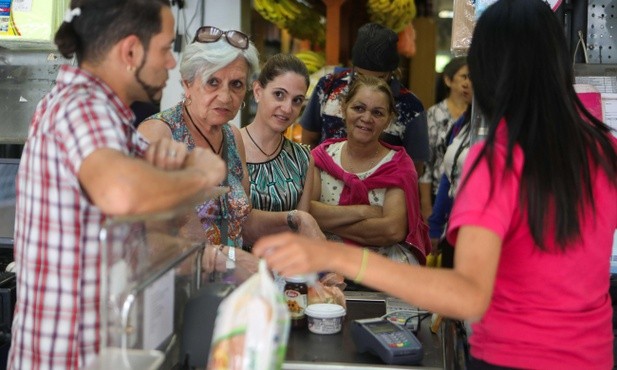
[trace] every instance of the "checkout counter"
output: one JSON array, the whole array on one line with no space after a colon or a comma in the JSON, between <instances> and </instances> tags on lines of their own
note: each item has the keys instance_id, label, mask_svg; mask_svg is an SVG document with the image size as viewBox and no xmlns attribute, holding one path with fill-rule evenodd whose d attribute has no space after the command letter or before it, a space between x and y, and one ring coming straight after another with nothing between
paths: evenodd
<instances>
[{"instance_id":1,"label":"checkout counter","mask_svg":"<svg viewBox=\"0 0 617 370\"><path fill-rule=\"evenodd\" d=\"M352 338L351 325L354 320L380 317L386 313L386 294L375 292L352 291L345 292L347 308L347 312L341 332L331 335L324 335L314 334L305 329L292 330L289 338L286 359L282 369L293 370L316 370L355 369L380 370L403 369L452 369L465 368L455 364L456 360L453 351L446 351L446 346L453 345L455 337L449 337L457 332L444 329L455 325L448 320L443 321L437 333L433 334L430 329L430 316L420 322L420 328L416 336L423 346L423 359L419 365L385 365L380 358L367 352L363 353L358 352Z\"/></svg>"},{"instance_id":2,"label":"checkout counter","mask_svg":"<svg viewBox=\"0 0 617 370\"><path fill-rule=\"evenodd\" d=\"M213 254L215 261L205 274L202 263L215 248L207 245L199 238L201 227L199 223L187 223L195 214L193 206L185 206L170 212L144 217L127 217L110 220L101 231L103 255L101 320L102 346L97 360L87 370L110 369L120 370L127 369L202 369L208 352L215 315L215 308L223 297L215 294L210 301L202 299L198 311L198 320L188 320L194 316L188 308L204 296L203 292L217 285L238 286L251 275L237 267L232 277L223 273L226 262L223 254ZM347 313L340 333L328 335L313 334L307 329L294 329L290 332L283 370L315 369L460 369L462 356L457 350L457 330L452 322L445 320L435 335L430 330L430 317L420 321L420 329L417 336L422 344L424 353L421 364L413 367L407 366L386 365L377 357L368 353L358 353L351 337L351 322L356 319L380 317L386 313L386 296L378 292L346 291ZM190 350L202 357L197 362L189 361ZM204 326L195 331L195 321ZM191 330L196 336L185 335Z\"/></svg>"}]
</instances>

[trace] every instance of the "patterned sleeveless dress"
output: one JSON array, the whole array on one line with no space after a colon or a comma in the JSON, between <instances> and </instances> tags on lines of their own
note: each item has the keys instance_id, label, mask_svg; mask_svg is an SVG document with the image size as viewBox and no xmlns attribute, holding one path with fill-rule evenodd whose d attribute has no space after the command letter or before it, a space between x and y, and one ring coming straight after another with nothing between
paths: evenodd
<instances>
[{"instance_id":1,"label":"patterned sleeveless dress","mask_svg":"<svg viewBox=\"0 0 617 370\"><path fill-rule=\"evenodd\" d=\"M248 197L242 185L243 173L241 160L239 156L235 139L233 132L228 123L223 126L223 148L221 154L222 159L227 163L227 177L221 185L229 187L230 191L226 194L217 198L209 200L195 208L209 242L213 244L221 244L239 247L243 245L241 233L243 224L250 213L251 207ZM191 151L195 146L195 142L187 127L182 115L183 105L181 101L175 106L150 117L149 119L157 119L163 121L170 127L174 141L184 142Z\"/></svg>"},{"instance_id":2,"label":"patterned sleeveless dress","mask_svg":"<svg viewBox=\"0 0 617 370\"><path fill-rule=\"evenodd\" d=\"M251 203L254 208L266 211L288 211L296 209L302 195L310 162L310 153L307 147L284 138L282 149L276 157L268 161L259 163L247 163L250 182Z\"/></svg>"}]
</instances>

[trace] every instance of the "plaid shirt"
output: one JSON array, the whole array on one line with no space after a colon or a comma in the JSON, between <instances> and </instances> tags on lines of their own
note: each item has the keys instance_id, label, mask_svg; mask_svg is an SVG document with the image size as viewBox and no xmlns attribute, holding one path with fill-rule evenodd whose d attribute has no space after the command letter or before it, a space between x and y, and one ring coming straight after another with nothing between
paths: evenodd
<instances>
[{"instance_id":1,"label":"plaid shirt","mask_svg":"<svg viewBox=\"0 0 617 370\"><path fill-rule=\"evenodd\" d=\"M131 126L135 116L109 87L87 72L71 66L62 66L53 89L38 105L31 123L18 174L15 234L15 257L18 281L17 299L8 369L79 369L94 359L100 347L99 319L100 289L101 247L98 236L105 216L91 201L80 186L78 172L83 160L98 149L109 148L131 155L142 156L147 144Z\"/></svg>"}]
</instances>

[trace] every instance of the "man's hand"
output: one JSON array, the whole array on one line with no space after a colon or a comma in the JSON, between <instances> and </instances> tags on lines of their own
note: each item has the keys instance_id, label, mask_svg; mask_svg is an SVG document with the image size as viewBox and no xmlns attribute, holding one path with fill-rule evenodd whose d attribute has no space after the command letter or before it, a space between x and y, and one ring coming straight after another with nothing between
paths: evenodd
<instances>
[{"instance_id":1,"label":"man's hand","mask_svg":"<svg viewBox=\"0 0 617 370\"><path fill-rule=\"evenodd\" d=\"M198 171L199 171L205 175L207 184L209 186L216 186L222 183L227 175L227 165L220 157L209 150L198 147L195 147L187 156L184 162L184 168L188 169L193 168Z\"/></svg>"},{"instance_id":2,"label":"man's hand","mask_svg":"<svg viewBox=\"0 0 617 370\"><path fill-rule=\"evenodd\" d=\"M181 169L188 155L188 149L184 143L175 141L167 138L163 138L149 145L144 159L156 167L167 170L174 170Z\"/></svg>"}]
</instances>

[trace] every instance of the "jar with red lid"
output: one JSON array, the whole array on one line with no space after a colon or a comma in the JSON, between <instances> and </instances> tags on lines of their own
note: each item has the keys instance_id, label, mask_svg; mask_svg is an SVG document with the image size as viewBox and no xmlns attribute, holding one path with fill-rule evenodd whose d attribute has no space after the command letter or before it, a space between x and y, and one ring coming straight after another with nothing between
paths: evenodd
<instances>
[{"instance_id":1,"label":"jar with red lid","mask_svg":"<svg viewBox=\"0 0 617 370\"><path fill-rule=\"evenodd\" d=\"M290 314L291 323L291 327L295 329L306 328L307 324L307 320L305 310L308 304L308 287L306 278L302 276L287 277L284 289L284 294Z\"/></svg>"}]
</instances>

